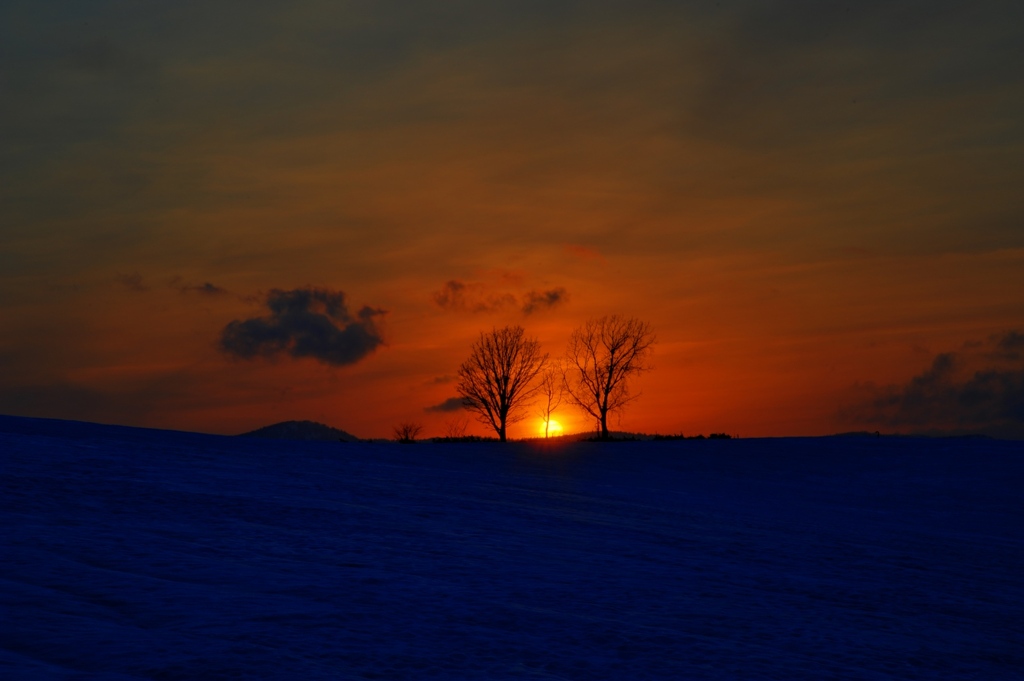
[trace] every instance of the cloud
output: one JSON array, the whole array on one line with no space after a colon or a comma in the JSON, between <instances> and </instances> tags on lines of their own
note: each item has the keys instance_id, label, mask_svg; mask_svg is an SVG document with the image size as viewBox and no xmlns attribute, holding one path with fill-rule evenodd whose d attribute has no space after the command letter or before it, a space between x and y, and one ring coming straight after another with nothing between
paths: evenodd
<instances>
[{"instance_id":1,"label":"cloud","mask_svg":"<svg viewBox=\"0 0 1024 681\"><path fill-rule=\"evenodd\" d=\"M105 75L114 74L124 76L136 75L140 72L150 73L159 67L155 60L139 53L132 53L122 45L109 39L104 38L73 45L68 48L60 63L68 69L93 74Z\"/></svg>"},{"instance_id":2,"label":"cloud","mask_svg":"<svg viewBox=\"0 0 1024 681\"><path fill-rule=\"evenodd\" d=\"M568 296L566 289L561 287L545 291L530 291L524 295L522 309L523 313L528 315L538 311L551 308L565 302Z\"/></svg>"},{"instance_id":3,"label":"cloud","mask_svg":"<svg viewBox=\"0 0 1024 681\"><path fill-rule=\"evenodd\" d=\"M457 280L450 280L443 285L441 289L433 294L433 300L442 309L458 311L466 311L474 313L493 312L507 307L516 305L516 297L509 293L490 292L486 285L478 282L464 282Z\"/></svg>"},{"instance_id":4,"label":"cloud","mask_svg":"<svg viewBox=\"0 0 1024 681\"><path fill-rule=\"evenodd\" d=\"M424 408L427 413L446 413L458 411L464 409L465 405L464 400L461 396L458 396L449 398L438 404Z\"/></svg>"},{"instance_id":5,"label":"cloud","mask_svg":"<svg viewBox=\"0 0 1024 681\"><path fill-rule=\"evenodd\" d=\"M446 309L459 308L465 308L465 301L467 285L461 281L455 280L450 280L443 285L441 289L433 294L434 301L438 306Z\"/></svg>"},{"instance_id":6,"label":"cloud","mask_svg":"<svg viewBox=\"0 0 1024 681\"><path fill-rule=\"evenodd\" d=\"M189 284L184 283L181 278L176 276L170 281L169 286L183 294L196 293L203 296L216 297L228 294L229 290L209 282L197 285Z\"/></svg>"},{"instance_id":7,"label":"cloud","mask_svg":"<svg viewBox=\"0 0 1024 681\"><path fill-rule=\"evenodd\" d=\"M209 296L218 296L226 294L227 290L221 287L215 285L209 282L203 284L184 288L183 292L189 291L198 293Z\"/></svg>"},{"instance_id":8,"label":"cloud","mask_svg":"<svg viewBox=\"0 0 1024 681\"><path fill-rule=\"evenodd\" d=\"M205 282L201 284L188 284L179 276L173 276L166 285L183 294L195 293L204 296L215 297L228 294L228 290L209 282ZM129 274L117 274L114 280L129 290L137 292L151 291L151 287L146 284L142 276L138 272Z\"/></svg>"},{"instance_id":9,"label":"cloud","mask_svg":"<svg viewBox=\"0 0 1024 681\"><path fill-rule=\"evenodd\" d=\"M995 351L990 355L993 359L1009 361L1020 361L1024 355L1024 334L1015 331L1011 331L1001 336L997 336L990 339L995 346Z\"/></svg>"},{"instance_id":10,"label":"cloud","mask_svg":"<svg viewBox=\"0 0 1024 681\"><path fill-rule=\"evenodd\" d=\"M145 284L141 275L137 273L133 273L131 274L120 274L116 275L115 280L129 290L137 292L142 292L150 290Z\"/></svg>"},{"instance_id":11,"label":"cloud","mask_svg":"<svg viewBox=\"0 0 1024 681\"><path fill-rule=\"evenodd\" d=\"M909 145L933 138L934 130L959 125L955 106L922 122L912 114L936 96L949 101L964 94L997 86L1009 76L1008 64L1019 63L1019 55L1010 55L1004 46L1006 10L975 13L964 3L882 2L871 0L858 3L770 2L738 3L714 40L701 51L697 63L701 84L687 108L692 126L708 135L729 138L733 143L789 149L806 144L827 143L860 129L880 133L886 123L897 141ZM980 34L997 46L990 50L974 50L973 43ZM990 110L984 110L971 122L980 129L989 122ZM915 58L927 54L926 61Z\"/></svg>"},{"instance_id":12,"label":"cloud","mask_svg":"<svg viewBox=\"0 0 1024 681\"><path fill-rule=\"evenodd\" d=\"M596 261L603 262L606 260L597 249L577 244L564 244L563 249L567 254L584 261Z\"/></svg>"},{"instance_id":13,"label":"cloud","mask_svg":"<svg viewBox=\"0 0 1024 681\"><path fill-rule=\"evenodd\" d=\"M519 296L511 292L494 290L496 288L481 282L465 282L458 280L450 280L432 295L435 304L444 310L475 313L492 313L517 306L526 315L553 307L568 300L568 293L564 287L558 287L545 291L531 290Z\"/></svg>"},{"instance_id":14,"label":"cloud","mask_svg":"<svg viewBox=\"0 0 1024 681\"><path fill-rule=\"evenodd\" d=\"M989 338L985 343L966 343L960 351L939 353L927 369L902 386L866 387L867 397L852 408L844 412L844 416L858 422L893 428L911 428L928 431L957 432L974 431L1013 437L1024 437L1024 355L1020 352L1024 345L1024 336L1015 330Z\"/></svg>"},{"instance_id":15,"label":"cloud","mask_svg":"<svg viewBox=\"0 0 1024 681\"><path fill-rule=\"evenodd\" d=\"M338 366L356 363L384 343L374 319L386 311L365 306L354 316L347 309L344 292L308 287L287 291L276 289L269 291L265 303L270 312L268 316L232 321L223 328L220 339L220 347L225 353L243 359L270 358L285 354L294 358L312 358L325 364Z\"/></svg>"}]
</instances>

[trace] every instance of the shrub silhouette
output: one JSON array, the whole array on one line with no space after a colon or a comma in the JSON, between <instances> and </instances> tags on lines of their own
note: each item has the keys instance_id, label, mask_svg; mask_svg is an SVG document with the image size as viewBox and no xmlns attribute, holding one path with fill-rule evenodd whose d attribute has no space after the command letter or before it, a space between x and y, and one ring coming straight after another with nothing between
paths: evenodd
<instances>
[{"instance_id":1,"label":"shrub silhouette","mask_svg":"<svg viewBox=\"0 0 1024 681\"><path fill-rule=\"evenodd\" d=\"M395 440L400 443L407 444L415 443L416 439L422 430L423 425L413 422L404 422L394 427L394 432Z\"/></svg>"}]
</instances>

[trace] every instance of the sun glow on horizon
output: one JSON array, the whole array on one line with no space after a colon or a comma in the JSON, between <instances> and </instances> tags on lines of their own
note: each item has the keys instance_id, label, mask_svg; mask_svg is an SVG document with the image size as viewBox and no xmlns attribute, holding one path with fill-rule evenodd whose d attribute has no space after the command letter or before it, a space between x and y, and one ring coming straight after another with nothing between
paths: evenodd
<instances>
[{"instance_id":1,"label":"sun glow on horizon","mask_svg":"<svg viewBox=\"0 0 1024 681\"><path fill-rule=\"evenodd\" d=\"M559 422L553 419L547 421L541 420L539 428L539 432L541 436L555 437L563 434L563 427Z\"/></svg>"}]
</instances>

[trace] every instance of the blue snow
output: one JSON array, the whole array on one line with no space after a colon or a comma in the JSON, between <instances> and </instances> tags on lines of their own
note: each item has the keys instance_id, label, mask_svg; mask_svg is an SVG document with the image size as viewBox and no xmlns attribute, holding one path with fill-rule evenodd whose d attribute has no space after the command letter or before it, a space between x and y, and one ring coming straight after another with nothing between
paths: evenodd
<instances>
[{"instance_id":1,"label":"blue snow","mask_svg":"<svg viewBox=\"0 0 1024 681\"><path fill-rule=\"evenodd\" d=\"M782 679L1024 679L1024 443L978 439L843 438L587 443L548 449L524 444L320 443L269 441L0 416L2 551L0 558L0 679Z\"/></svg>"}]
</instances>

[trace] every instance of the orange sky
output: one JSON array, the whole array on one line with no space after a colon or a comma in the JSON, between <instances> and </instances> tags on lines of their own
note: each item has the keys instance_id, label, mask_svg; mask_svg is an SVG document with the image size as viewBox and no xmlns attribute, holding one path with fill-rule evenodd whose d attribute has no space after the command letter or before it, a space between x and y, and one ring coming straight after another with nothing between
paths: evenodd
<instances>
[{"instance_id":1,"label":"orange sky","mask_svg":"<svg viewBox=\"0 0 1024 681\"><path fill-rule=\"evenodd\" d=\"M286 419L316 419L365 437L388 437L397 421L420 420L434 436L454 414L425 411L456 394L450 380L480 330L520 323L556 356L573 328L593 316L616 313L647 319L659 334L651 371L636 382L643 394L614 427L651 432L813 435L849 430L985 432L1024 437L1024 366L1015 332L1024 328L1024 99L1019 83L1023 18L1018 3L861 3L849 8L761 3L608 3L588 10L569 3L430 3L430 9L388 3L309 2L280 7L209 2L159 7L11 5L0 10L2 87L0 154L0 412L231 433ZM268 317L267 294L311 287L344 292L350 313L374 307L383 345L347 364L280 353L246 359L224 351L219 342L229 322ZM528 294L565 290L558 303L523 312ZM460 304L440 305L438 295L451 280L465 285ZM567 408L556 415L569 431L589 426ZM942 353L953 353L956 370L930 374ZM536 418L510 433L534 435Z\"/></svg>"}]
</instances>

